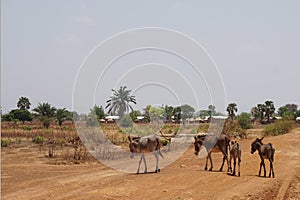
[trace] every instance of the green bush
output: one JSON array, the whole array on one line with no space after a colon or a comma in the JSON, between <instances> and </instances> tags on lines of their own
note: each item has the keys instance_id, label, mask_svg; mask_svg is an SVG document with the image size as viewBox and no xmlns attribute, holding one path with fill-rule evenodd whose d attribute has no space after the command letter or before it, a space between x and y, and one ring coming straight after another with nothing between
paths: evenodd
<instances>
[{"instance_id":1,"label":"green bush","mask_svg":"<svg viewBox=\"0 0 300 200\"><path fill-rule=\"evenodd\" d=\"M285 134L292 130L294 125L294 121L290 120L282 119L276 121L274 121L276 122L267 126L263 129L263 135L266 136L270 135L273 136Z\"/></svg>"},{"instance_id":2,"label":"green bush","mask_svg":"<svg viewBox=\"0 0 300 200\"><path fill-rule=\"evenodd\" d=\"M34 138L34 142L38 144L41 143L43 143L44 140L43 137L42 137L38 135Z\"/></svg>"},{"instance_id":3,"label":"green bush","mask_svg":"<svg viewBox=\"0 0 300 200\"><path fill-rule=\"evenodd\" d=\"M10 145L11 141L10 139L2 139L1 137L1 147L6 147Z\"/></svg>"},{"instance_id":4,"label":"green bush","mask_svg":"<svg viewBox=\"0 0 300 200\"><path fill-rule=\"evenodd\" d=\"M251 116L249 113L246 113L245 112L241 113L238 117L238 122L241 128L244 129L249 129L253 127L252 125Z\"/></svg>"},{"instance_id":5,"label":"green bush","mask_svg":"<svg viewBox=\"0 0 300 200\"><path fill-rule=\"evenodd\" d=\"M123 127L132 127L133 126L133 122L130 116L131 115L127 115L127 114L123 116L120 121L120 125Z\"/></svg>"},{"instance_id":6,"label":"green bush","mask_svg":"<svg viewBox=\"0 0 300 200\"><path fill-rule=\"evenodd\" d=\"M31 129L31 127L25 125L25 126L22 127L22 129L26 131L30 131Z\"/></svg>"},{"instance_id":7,"label":"green bush","mask_svg":"<svg viewBox=\"0 0 300 200\"><path fill-rule=\"evenodd\" d=\"M162 139L161 141L163 146L167 146L169 144L169 140L166 139Z\"/></svg>"},{"instance_id":8,"label":"green bush","mask_svg":"<svg viewBox=\"0 0 300 200\"><path fill-rule=\"evenodd\" d=\"M236 120L226 119L223 127L222 133L225 134L229 135L233 137L235 137L246 138L247 134L246 136L246 130L241 127L238 121L239 120Z\"/></svg>"}]
</instances>

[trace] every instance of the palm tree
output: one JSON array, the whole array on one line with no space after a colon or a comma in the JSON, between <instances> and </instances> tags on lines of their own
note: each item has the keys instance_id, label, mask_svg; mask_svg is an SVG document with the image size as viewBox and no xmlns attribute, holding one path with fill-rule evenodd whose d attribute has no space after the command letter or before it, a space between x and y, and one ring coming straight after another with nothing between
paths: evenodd
<instances>
[{"instance_id":1,"label":"palm tree","mask_svg":"<svg viewBox=\"0 0 300 200\"><path fill-rule=\"evenodd\" d=\"M274 114L275 110L274 103L271 101L266 101L265 104L265 116L267 119L268 124L270 121L270 117Z\"/></svg>"},{"instance_id":2,"label":"palm tree","mask_svg":"<svg viewBox=\"0 0 300 200\"><path fill-rule=\"evenodd\" d=\"M132 103L136 104L136 100L134 95L133 97L130 93L131 93L131 90L127 90L126 88L128 87L124 86L121 86L119 90L115 91L117 90L112 89L113 93L113 96L111 96L110 95L109 100L106 101L107 104L105 108L109 108L108 113L117 113L121 118L127 111L131 110L132 112L133 108L128 104Z\"/></svg>"},{"instance_id":3,"label":"palm tree","mask_svg":"<svg viewBox=\"0 0 300 200\"><path fill-rule=\"evenodd\" d=\"M30 103L28 98L26 97L20 97L17 103L17 107L21 110L26 110L30 109L30 107L31 103Z\"/></svg>"},{"instance_id":4,"label":"palm tree","mask_svg":"<svg viewBox=\"0 0 300 200\"><path fill-rule=\"evenodd\" d=\"M235 111L236 113L238 111L237 104L236 103L230 103L229 105L228 103L227 109L226 109L228 113L228 114L231 118L232 120L235 115Z\"/></svg>"},{"instance_id":5,"label":"palm tree","mask_svg":"<svg viewBox=\"0 0 300 200\"><path fill-rule=\"evenodd\" d=\"M207 112L208 112L210 118L214 115L216 111L215 110L215 106L213 105L209 105L208 108Z\"/></svg>"},{"instance_id":6,"label":"palm tree","mask_svg":"<svg viewBox=\"0 0 300 200\"><path fill-rule=\"evenodd\" d=\"M57 109L56 112L55 116L57 123L58 121L59 126L62 126L62 124L65 120L66 121L74 119L72 117L72 113L71 113L64 108L62 109Z\"/></svg>"},{"instance_id":7,"label":"palm tree","mask_svg":"<svg viewBox=\"0 0 300 200\"><path fill-rule=\"evenodd\" d=\"M39 117L39 119L43 124L45 128L49 128L50 123L52 118L55 116L56 108L51 106L49 103L39 103L37 107L33 109L34 113L35 111Z\"/></svg>"},{"instance_id":8,"label":"palm tree","mask_svg":"<svg viewBox=\"0 0 300 200\"><path fill-rule=\"evenodd\" d=\"M166 122L171 123L172 119L173 113L174 108L171 106L166 105L164 108L164 117L166 121Z\"/></svg>"}]
</instances>

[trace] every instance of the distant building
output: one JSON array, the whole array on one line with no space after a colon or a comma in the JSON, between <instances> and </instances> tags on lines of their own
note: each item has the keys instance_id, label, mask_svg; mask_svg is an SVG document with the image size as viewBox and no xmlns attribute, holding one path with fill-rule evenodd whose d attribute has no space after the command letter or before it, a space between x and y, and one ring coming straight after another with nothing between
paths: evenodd
<instances>
[{"instance_id":1,"label":"distant building","mask_svg":"<svg viewBox=\"0 0 300 200\"><path fill-rule=\"evenodd\" d=\"M115 121L120 119L120 117L118 116L106 116L105 119L106 123L112 123L117 122Z\"/></svg>"}]
</instances>

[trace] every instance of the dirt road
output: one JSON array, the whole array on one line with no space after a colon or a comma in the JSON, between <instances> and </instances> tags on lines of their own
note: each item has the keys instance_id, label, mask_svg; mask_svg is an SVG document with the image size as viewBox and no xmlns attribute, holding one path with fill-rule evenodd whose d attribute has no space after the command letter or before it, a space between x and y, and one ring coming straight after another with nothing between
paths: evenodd
<instances>
[{"instance_id":1,"label":"dirt road","mask_svg":"<svg viewBox=\"0 0 300 200\"><path fill-rule=\"evenodd\" d=\"M189 148L182 157L172 164L167 167L162 169L159 174L152 173L136 175L116 171L108 168L98 163L92 163L76 165L52 165L46 164L48 159L35 148L30 148L26 147L14 149L6 148L2 148L2 191L1 195L2 199L300 199L300 130L299 128L290 133L285 135L274 137L268 137L264 139L264 143L271 142L276 149L275 158L275 178L263 178L257 176L260 162L259 156L255 153L254 155L250 154L250 145L253 139L239 140L243 150L242 154L241 177L233 177L224 172L217 171L220 167L222 156L221 154L213 154L214 168L213 172L204 171L204 159L200 159L193 155L193 147ZM269 170L269 165L267 161L267 175Z\"/></svg>"}]
</instances>

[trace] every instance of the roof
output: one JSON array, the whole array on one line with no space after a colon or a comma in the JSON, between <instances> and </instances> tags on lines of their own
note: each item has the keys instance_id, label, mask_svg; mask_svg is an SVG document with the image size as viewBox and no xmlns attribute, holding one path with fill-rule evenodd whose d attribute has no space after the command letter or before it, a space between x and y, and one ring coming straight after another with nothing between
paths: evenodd
<instances>
[{"instance_id":1,"label":"roof","mask_svg":"<svg viewBox=\"0 0 300 200\"><path fill-rule=\"evenodd\" d=\"M120 118L119 116L108 116L104 117L107 119L111 119L116 120Z\"/></svg>"}]
</instances>

